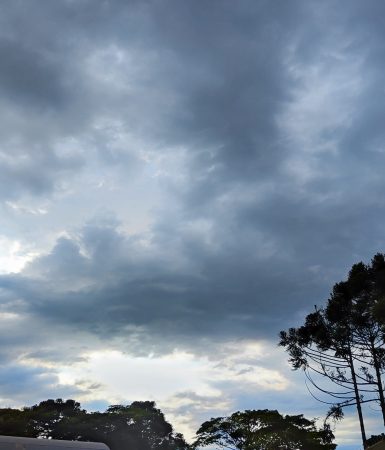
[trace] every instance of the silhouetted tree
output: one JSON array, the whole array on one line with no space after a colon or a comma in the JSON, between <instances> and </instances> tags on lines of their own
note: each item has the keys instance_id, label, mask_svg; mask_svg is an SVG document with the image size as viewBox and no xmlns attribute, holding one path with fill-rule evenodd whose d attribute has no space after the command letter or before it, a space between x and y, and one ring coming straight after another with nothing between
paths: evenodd
<instances>
[{"instance_id":1,"label":"silhouetted tree","mask_svg":"<svg viewBox=\"0 0 385 450\"><path fill-rule=\"evenodd\" d=\"M383 254L376 254L372 260L370 265L366 266L362 263L357 264L353 266L347 281L352 299L352 329L354 344L358 351L357 360L369 366L372 372L365 367L361 369L367 380L371 382L375 387L382 413L383 422L385 426L385 406L384 389L382 377L385 366L384 331L384 326L380 311L381 302L385 294L385 259ZM380 312L376 315L376 310Z\"/></svg>"},{"instance_id":2,"label":"silhouetted tree","mask_svg":"<svg viewBox=\"0 0 385 450\"><path fill-rule=\"evenodd\" d=\"M288 332L282 331L280 335L280 345L284 346L290 355L290 361L294 369L302 368L310 385L331 398L329 414L339 419L343 416L342 408L356 404L364 446L366 442L365 430L361 403L377 401L380 405L385 425L385 403L383 389L382 376L385 366L384 335L384 318L382 314L385 295L385 256L377 253L368 267L362 263L355 264L349 273L348 279L335 285L325 308L317 310L306 317L304 325L298 328L291 328ZM325 387L320 382L321 378L326 379L334 384L335 388ZM318 400L322 400L311 392Z\"/></svg>"},{"instance_id":3,"label":"silhouetted tree","mask_svg":"<svg viewBox=\"0 0 385 450\"><path fill-rule=\"evenodd\" d=\"M0 434L4 435L26 437L37 437L39 433L34 428L31 422L31 418L29 413L23 410L8 408L0 409Z\"/></svg>"},{"instance_id":4,"label":"silhouetted tree","mask_svg":"<svg viewBox=\"0 0 385 450\"><path fill-rule=\"evenodd\" d=\"M305 382L311 395L317 400L330 406L329 415L339 420L343 415L342 407L356 405L360 424L363 443L365 443L366 438L361 406L362 401L358 388L357 374L352 359L351 347L346 344L345 337L327 322L324 310L317 310L306 317L304 325L298 328L291 328L287 331L281 331L279 344L284 347L290 356L289 360L294 370L303 369L306 377ZM332 383L335 387L325 385L324 380ZM324 400L325 394L331 400ZM313 388L317 391L314 394Z\"/></svg>"},{"instance_id":5,"label":"silhouetted tree","mask_svg":"<svg viewBox=\"0 0 385 450\"><path fill-rule=\"evenodd\" d=\"M172 426L166 421L162 412L156 408L155 403L150 401L140 402L134 402L130 405L112 405L104 412L97 412L89 413L81 408L79 403L72 400L59 400L48 400L22 410L16 410L10 409L0 410L0 434L72 440L91 441L103 442L109 446L111 450L187 450L189 447L181 434L174 433Z\"/></svg>"},{"instance_id":6,"label":"silhouetted tree","mask_svg":"<svg viewBox=\"0 0 385 450\"><path fill-rule=\"evenodd\" d=\"M207 446L230 450L319 450L323 449L332 450L337 446L332 443L334 437L328 425L323 429L317 429L314 420L305 419L303 415L283 416L277 411L267 410L248 410L243 412L237 412L228 417L218 417L204 423L197 432L197 438L194 444L195 447Z\"/></svg>"},{"instance_id":7,"label":"silhouetted tree","mask_svg":"<svg viewBox=\"0 0 385 450\"><path fill-rule=\"evenodd\" d=\"M69 418L77 417L77 419L86 415L86 411L81 409L80 404L71 399L64 401L61 399L50 399L40 402L39 404L24 408L24 413L28 419L28 428L32 430L34 435L44 438L52 438L59 426Z\"/></svg>"}]
</instances>

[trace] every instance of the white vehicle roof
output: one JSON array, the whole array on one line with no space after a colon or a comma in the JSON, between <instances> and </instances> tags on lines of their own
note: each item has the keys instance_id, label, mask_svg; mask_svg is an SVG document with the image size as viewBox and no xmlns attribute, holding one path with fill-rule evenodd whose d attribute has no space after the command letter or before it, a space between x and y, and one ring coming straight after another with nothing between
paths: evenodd
<instances>
[{"instance_id":1,"label":"white vehicle roof","mask_svg":"<svg viewBox=\"0 0 385 450\"><path fill-rule=\"evenodd\" d=\"M6 436L0 436L0 450L63 450L67 449L90 450L109 450L108 446L102 443L76 441L60 440L44 439L30 438Z\"/></svg>"}]
</instances>

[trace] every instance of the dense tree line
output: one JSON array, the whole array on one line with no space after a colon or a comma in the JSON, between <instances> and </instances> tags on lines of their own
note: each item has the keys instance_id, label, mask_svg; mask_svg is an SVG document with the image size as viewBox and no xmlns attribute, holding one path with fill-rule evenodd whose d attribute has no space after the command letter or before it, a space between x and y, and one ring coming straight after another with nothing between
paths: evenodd
<instances>
[{"instance_id":1,"label":"dense tree line","mask_svg":"<svg viewBox=\"0 0 385 450\"><path fill-rule=\"evenodd\" d=\"M321 429L316 429L315 420L308 420L301 415L285 416L274 410L250 410L242 412L237 412L228 417L221 417L213 419L204 423L197 432L197 439L194 445L199 447L208 446L224 449L241 450L333 450L337 447L333 442L334 437L328 425Z\"/></svg>"},{"instance_id":2,"label":"dense tree line","mask_svg":"<svg viewBox=\"0 0 385 450\"><path fill-rule=\"evenodd\" d=\"M161 412L152 401L136 402L126 406L120 405L111 406L104 412L86 412L75 400L45 400L34 406L21 409L0 409L0 434L4 435L100 442L107 444L111 450L194 450L195 448L208 446L214 448L233 450L334 450L336 445L332 443L334 437L329 427L317 429L314 420L308 420L301 415L293 416L283 416L276 411L260 410L237 412L228 417L214 418L204 423L196 433L196 441L190 446L181 434L175 433Z\"/></svg>"},{"instance_id":3,"label":"dense tree line","mask_svg":"<svg viewBox=\"0 0 385 450\"><path fill-rule=\"evenodd\" d=\"M80 404L72 400L64 401L60 399L55 400L51 399L30 407L26 407L21 410L8 408L0 410L0 434L4 435L101 442L105 443L113 450L185 450L190 448L181 434L174 433L172 426L166 421L162 412L151 401L135 402L127 406L119 405L110 406L105 412L88 412L81 408Z\"/></svg>"},{"instance_id":4,"label":"dense tree line","mask_svg":"<svg viewBox=\"0 0 385 450\"><path fill-rule=\"evenodd\" d=\"M326 418L342 419L345 408L351 406L356 407L364 447L368 445L363 408L364 403L378 403L381 420L385 426L385 404L383 380L385 369L385 256L377 253L368 266L361 262L353 265L346 280L335 284L325 307L321 308L315 306L315 311L307 315L303 326L280 332L280 345L286 349L290 357L289 361L294 369L303 369L308 390L315 399L330 405Z\"/></svg>"}]
</instances>

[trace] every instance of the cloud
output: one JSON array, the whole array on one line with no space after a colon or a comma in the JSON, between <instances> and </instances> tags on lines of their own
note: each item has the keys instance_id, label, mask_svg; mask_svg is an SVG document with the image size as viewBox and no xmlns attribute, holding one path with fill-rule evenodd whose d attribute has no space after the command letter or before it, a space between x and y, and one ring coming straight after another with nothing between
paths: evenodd
<instances>
[{"instance_id":1,"label":"cloud","mask_svg":"<svg viewBox=\"0 0 385 450\"><path fill-rule=\"evenodd\" d=\"M356 1L328 2L211 2L203 7L196 2L110 1L34 1L3 1L0 16L0 204L2 219L1 244L7 257L1 257L0 312L2 346L0 359L10 365L17 355L44 371L54 363L81 364L85 353L100 350L126 351L132 356L169 355L177 348L209 359L221 356L226 376L236 378L236 369L248 393L255 389L249 379L259 370L266 382L275 377L279 385L283 370L261 361L235 358L234 342L276 345L278 331L300 322L306 313L326 299L334 282L344 278L351 264L384 250L383 103L384 44L383 3L371 0L369 8ZM240 408L255 402L269 401L292 406L290 398L258 384L261 394L249 397L228 380L221 380L231 394L225 400ZM195 392L185 396L201 409L206 401ZM48 387L56 384L55 378L46 381Z\"/></svg>"},{"instance_id":2,"label":"cloud","mask_svg":"<svg viewBox=\"0 0 385 450\"><path fill-rule=\"evenodd\" d=\"M271 10L261 2L255 9L249 3L238 9L227 3L220 18L215 3L204 10L194 4L183 6L176 2L170 2L171 15L154 3L97 2L78 4L63 1L56 5L36 5L32 17L39 22L38 11L43 15L44 27L38 28L31 26L31 16L19 5L7 3L3 7L8 17L0 50L4 63L2 96L13 114L3 111L8 121L7 134L12 142L18 135L26 165L24 170L18 165L20 172L11 172L10 178L18 178L26 190L36 195L47 194L59 186L53 183L65 162L60 157L54 166L48 165L47 155L55 158L58 142L71 138L80 140L76 156L80 156L96 134L95 124L119 121L123 131L134 136L150 148L186 146L194 153L193 167L199 171L212 167L215 178L230 178L249 170L251 176L266 170L277 155L274 115L281 102L287 100L284 85L286 78L282 56L285 51L285 39L290 30L294 30L293 11L282 2L282 9ZM44 169L44 175L28 182L28 177L38 172L31 157L42 152L44 160L38 164ZM275 37L263 23L265 13L271 18L271 29L282 29L282 35ZM100 151L102 157L109 154L109 142L104 142ZM38 119L20 126L20 121L36 114ZM24 28L24 36L14 35L12 27ZM118 158L121 162L126 157L123 150ZM87 165L92 156L87 147ZM229 20L234 13L236 26ZM236 33L240 25L245 33ZM204 46L202 42L210 42L211 46ZM16 195L16 185L11 191Z\"/></svg>"},{"instance_id":3,"label":"cloud","mask_svg":"<svg viewBox=\"0 0 385 450\"><path fill-rule=\"evenodd\" d=\"M274 261L276 268L271 267L270 253L258 257L247 245L247 240L220 247L216 229L210 231L210 236L205 243L205 229L181 230L177 233L162 234L144 242L141 236L127 236L118 231L114 223L105 225L89 223L72 238L60 238L50 253L39 257L28 263L20 274L2 275L0 283L6 295L17 299L23 314L47 323L48 328L57 325L80 330L105 338L122 337L139 339L137 351L162 351L161 344L168 351L174 346L199 346L208 340L218 341L240 337L259 338L274 337L293 311L299 290L288 299L288 294L294 285L293 272L284 269L286 262L283 258L279 268L279 254ZM9 311L13 313L11 300Z\"/></svg>"},{"instance_id":4,"label":"cloud","mask_svg":"<svg viewBox=\"0 0 385 450\"><path fill-rule=\"evenodd\" d=\"M44 398L75 397L84 394L83 390L72 385L68 386L59 383L59 379L54 372L45 370L37 367L29 367L23 364L14 364L3 365L0 371L0 376L1 402L4 407L21 407L33 404L39 402Z\"/></svg>"}]
</instances>

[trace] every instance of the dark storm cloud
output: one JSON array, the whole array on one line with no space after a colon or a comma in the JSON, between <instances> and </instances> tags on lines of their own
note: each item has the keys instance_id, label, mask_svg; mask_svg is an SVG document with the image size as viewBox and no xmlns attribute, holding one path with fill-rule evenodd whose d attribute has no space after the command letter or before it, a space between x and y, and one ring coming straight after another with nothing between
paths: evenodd
<instances>
[{"instance_id":1,"label":"dark storm cloud","mask_svg":"<svg viewBox=\"0 0 385 450\"><path fill-rule=\"evenodd\" d=\"M202 173L206 188L216 189L205 172L209 167L216 184L235 177L269 173L274 169L279 153L274 116L281 102L288 100L287 77L283 64L287 41L295 29L298 12L287 6L283 1L273 7L264 2L246 2L237 8L230 2L208 4L205 8L193 3L169 2L167 8L155 2L61 2L48 2L5 2L2 7L4 16L4 34L0 43L2 66L0 73L0 93L17 115L39 115L45 125L32 137L27 124L20 131L20 122L11 123L11 138L17 135L27 156L33 155L36 139L47 154L53 154L55 142L64 138L90 135L92 122L98 114L123 121L125 129L147 139L155 147L185 146L196 155L191 162L193 171ZM61 174L58 167L43 164L40 187L30 182L28 175L11 173L8 178L16 178L35 194L51 191L55 187L50 180ZM124 82L133 86L129 93L115 88L113 80L105 86L97 77L111 68L121 72ZM114 46L133 58L128 67L117 68L108 55ZM91 57L107 50L107 57L94 67L89 66ZM12 151L4 141L2 151L8 154ZM30 173L38 169L30 162ZM15 33L15 29L22 29L24 33Z\"/></svg>"},{"instance_id":2,"label":"dark storm cloud","mask_svg":"<svg viewBox=\"0 0 385 450\"><path fill-rule=\"evenodd\" d=\"M0 41L0 57L2 61L2 68L0 74L1 95L10 101L31 103L38 108L42 106L53 104L60 106L70 94L60 83L61 75L51 63L48 58L44 58L35 51L21 46L19 42L14 42L7 40Z\"/></svg>"},{"instance_id":3,"label":"dark storm cloud","mask_svg":"<svg viewBox=\"0 0 385 450\"><path fill-rule=\"evenodd\" d=\"M88 224L75 236L58 240L51 253L32 262L22 274L2 276L0 282L6 295L22 301L22 313L55 324L82 329L101 336L137 336L135 352L150 347L199 346L199 340L245 337L271 337L293 321L298 311L307 310L325 299L333 283L343 277L351 264L384 249L382 226L384 221L383 132L384 93L382 84L384 31L377 19L357 2L241 2L165 2L4 2L3 13L10 18L0 45L4 63L0 76L0 94L18 120L9 117L0 149L5 161L0 170L2 198L15 198L23 192L41 195L59 189L57 180L71 180L72 175L100 159L104 165L127 165L126 148L111 157L104 129L95 132L95 120L119 121L121 130L133 136L154 154L164 154L170 159L181 147L184 152L180 166L182 181L173 172L161 179L170 201L159 206L149 234L127 237L113 224ZM69 137L80 142L71 159L59 154L56 143ZM337 109L343 115L334 122L327 119ZM375 1L378 18L384 6ZM22 26L24 33L15 33L13 25Z\"/></svg>"},{"instance_id":4,"label":"dark storm cloud","mask_svg":"<svg viewBox=\"0 0 385 450\"><path fill-rule=\"evenodd\" d=\"M0 158L1 163L0 180L0 198L4 200L17 199L24 195L40 196L47 195L59 189L64 179L70 179L71 172L78 172L83 166L84 162L82 144L79 144L75 152L62 151L59 147L68 147L66 140L79 139L78 134L84 132L92 115L92 110L88 105L92 95L85 87L85 78L82 74L80 60L83 50L81 35L75 44L71 40L76 38L71 32L71 28L64 29L68 14L64 14L66 2L58 3L56 8L51 7L48 2L37 4L22 2L3 2L1 8L0 55L1 59L0 78L1 119Z\"/></svg>"},{"instance_id":5,"label":"dark storm cloud","mask_svg":"<svg viewBox=\"0 0 385 450\"><path fill-rule=\"evenodd\" d=\"M265 258L256 256L246 243L239 240L224 249L215 249L215 244L202 246L201 237L181 231L172 239L170 235L167 244L155 241L146 246L117 232L114 227L88 225L76 241L62 238L49 255L37 259L26 268L23 275L1 276L0 286L22 301L19 311L31 320L43 320L49 331L59 325L81 330L106 339L124 338L130 341L131 334L133 339L127 350L134 352L167 351L179 345L197 350L210 338L212 342L243 337L264 338L274 336L296 305L303 303L308 284L318 285L314 276L305 283L276 255L274 265Z\"/></svg>"},{"instance_id":6,"label":"dark storm cloud","mask_svg":"<svg viewBox=\"0 0 385 450\"><path fill-rule=\"evenodd\" d=\"M44 369L31 367L19 364L3 366L0 370L0 380L1 398L3 407L17 404L18 407L30 405L39 401L46 396L56 398L61 396L65 398L70 396L79 395L85 392L74 387L70 387L60 384L57 376L49 370L45 371Z\"/></svg>"}]
</instances>

